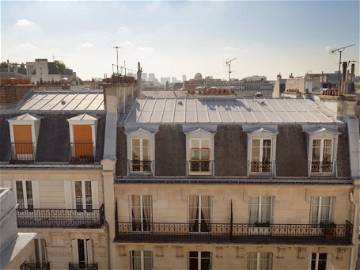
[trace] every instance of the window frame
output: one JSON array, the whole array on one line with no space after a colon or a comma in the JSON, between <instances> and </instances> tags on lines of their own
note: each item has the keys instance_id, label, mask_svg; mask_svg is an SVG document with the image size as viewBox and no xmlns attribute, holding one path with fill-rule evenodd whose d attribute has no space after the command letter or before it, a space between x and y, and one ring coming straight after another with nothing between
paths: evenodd
<instances>
[{"instance_id":1,"label":"window frame","mask_svg":"<svg viewBox=\"0 0 360 270\"><path fill-rule=\"evenodd\" d=\"M186 136L186 167L187 175L214 175L214 167L215 169L214 162L214 133L213 133L201 128L196 129L191 131L185 132ZM204 140L208 140L209 147L207 149L208 149L209 155L209 171L191 171L191 164L192 142L194 140L200 140L200 147L201 145L201 141ZM200 149L205 149L207 148L201 148L201 146Z\"/></svg>"},{"instance_id":2,"label":"window frame","mask_svg":"<svg viewBox=\"0 0 360 270\"><path fill-rule=\"evenodd\" d=\"M251 196L249 200L249 224L254 224L252 225L259 224L264 224L269 223L269 225L273 223L273 213L274 203L275 197L270 195L261 195L259 196ZM266 207L266 204L261 201L266 197L270 198L270 202L269 206L270 210L269 216L270 214L270 220L267 222L261 221L262 217L262 208L265 204ZM257 201L255 205L257 205L257 220L256 222L252 222L251 219L251 212L252 206L251 199L256 197Z\"/></svg>"},{"instance_id":3,"label":"window frame","mask_svg":"<svg viewBox=\"0 0 360 270\"><path fill-rule=\"evenodd\" d=\"M258 128L249 132L248 131L248 136L247 165L247 170L248 176L255 175L276 175L276 146L277 136L278 132L273 130L268 129L261 127L263 128ZM253 147L253 140L260 140L260 157L264 156L263 155L263 144L264 140L270 140L271 142L270 155L270 171L268 172L264 172L261 170L258 172L252 171L252 167L251 165L253 161L252 153Z\"/></svg>"},{"instance_id":4,"label":"window frame","mask_svg":"<svg viewBox=\"0 0 360 270\"><path fill-rule=\"evenodd\" d=\"M320 254L326 254L326 260L325 269L329 269L330 261L330 254L325 252L311 252L309 256L309 270L313 270L312 268L313 256L315 253L315 268L314 270L319 270Z\"/></svg>"},{"instance_id":5,"label":"window frame","mask_svg":"<svg viewBox=\"0 0 360 270\"><path fill-rule=\"evenodd\" d=\"M152 270L154 267L154 260L153 251L149 250L130 250L130 269L133 270ZM148 252L152 255L146 257L151 259L151 264L150 269L145 269L145 261L146 255L145 257L145 252ZM135 267L133 263L134 258L140 258L140 269L136 269L133 267ZM140 252L140 257L133 254L136 252Z\"/></svg>"},{"instance_id":6,"label":"window frame","mask_svg":"<svg viewBox=\"0 0 360 270\"><path fill-rule=\"evenodd\" d=\"M131 224L131 228L130 228L132 232L140 232L138 233L145 232L150 232L152 227L153 219L153 196L149 194L132 194L130 195L129 196L129 221ZM140 226L140 230L134 230L133 227L133 223L137 221L133 219L133 213L132 215L133 209L134 207L132 197L134 196L138 196L139 198ZM150 198L150 219L148 220L149 224L149 230L145 230L144 227L144 220L146 220L146 218L144 218L144 197L147 196Z\"/></svg>"},{"instance_id":7,"label":"window frame","mask_svg":"<svg viewBox=\"0 0 360 270\"><path fill-rule=\"evenodd\" d=\"M321 225L322 223L326 224L330 224L333 222L334 210L335 210L336 198L335 196L312 196L310 200L309 223L315 225ZM329 198L329 207L328 218L327 222L322 222L321 217L324 204L322 204L322 200L325 198ZM312 217L313 210L313 206L312 203L316 200L318 201L316 209L317 213L316 223L313 222Z\"/></svg>"},{"instance_id":8,"label":"window frame","mask_svg":"<svg viewBox=\"0 0 360 270\"><path fill-rule=\"evenodd\" d=\"M97 209L96 202L93 195L96 190L97 190L94 186L93 181L89 180L74 180L72 185L73 187L73 209L77 210L79 212L93 212L93 210ZM81 187L81 199L80 197L81 203L81 208L78 208L78 202L76 192L76 187L77 183L80 183ZM90 204L87 203L86 184L90 182L90 187L91 191L90 192L91 204L91 208L87 208Z\"/></svg>"},{"instance_id":9,"label":"window frame","mask_svg":"<svg viewBox=\"0 0 360 270\"><path fill-rule=\"evenodd\" d=\"M197 221L198 230L196 231L192 231L189 233L209 233L209 231L202 231L202 226L201 226L203 221L208 224L210 231L211 229L211 224L213 212L213 197L209 195L205 195L191 194L188 198L188 216L189 230L191 225L192 224L196 224ZM209 217L208 222L204 219L201 218L203 208L207 208L206 206L204 207L202 205L202 198L203 198L206 196L209 201ZM191 219L191 207L190 203L191 201L191 197L196 197L197 203L198 203L197 208L197 216L195 219Z\"/></svg>"},{"instance_id":10,"label":"window frame","mask_svg":"<svg viewBox=\"0 0 360 270\"><path fill-rule=\"evenodd\" d=\"M272 270L273 266L273 253L271 252L248 252L247 255L247 270L254 270L249 268L249 262L250 258L248 257L251 255L255 255L256 253L256 270L261 270L261 259L262 261L261 255L265 255L270 257L271 258L268 263L271 264L270 269L266 269L268 270Z\"/></svg>"},{"instance_id":11,"label":"window frame","mask_svg":"<svg viewBox=\"0 0 360 270\"><path fill-rule=\"evenodd\" d=\"M213 260L212 257L212 252L208 251L200 251L196 250L194 251L189 251L188 254L188 269L190 270L190 262L191 258L197 259L197 268L198 270L202 270L201 267L202 257L202 253L208 253L210 254L209 258L210 264L210 270L212 269ZM190 254L191 252L195 252L197 253L197 257L191 257Z\"/></svg>"}]
</instances>

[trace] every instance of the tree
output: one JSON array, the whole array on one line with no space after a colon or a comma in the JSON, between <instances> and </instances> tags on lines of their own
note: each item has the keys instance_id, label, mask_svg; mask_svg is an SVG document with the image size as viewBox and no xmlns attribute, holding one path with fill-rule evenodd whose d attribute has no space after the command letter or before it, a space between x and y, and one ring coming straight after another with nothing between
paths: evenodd
<instances>
[{"instance_id":1,"label":"tree","mask_svg":"<svg viewBox=\"0 0 360 270\"><path fill-rule=\"evenodd\" d=\"M55 60L54 62L55 66L60 73L60 74L63 73L66 68L65 64L61 61Z\"/></svg>"}]
</instances>

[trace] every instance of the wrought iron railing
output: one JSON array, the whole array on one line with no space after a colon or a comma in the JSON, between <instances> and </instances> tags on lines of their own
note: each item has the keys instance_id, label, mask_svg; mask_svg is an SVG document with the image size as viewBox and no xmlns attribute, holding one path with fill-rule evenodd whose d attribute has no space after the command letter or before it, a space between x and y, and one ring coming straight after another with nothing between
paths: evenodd
<instances>
[{"instance_id":1,"label":"wrought iron railing","mask_svg":"<svg viewBox=\"0 0 360 270\"><path fill-rule=\"evenodd\" d=\"M82 163L80 164L87 163L94 163L95 159L94 157L95 149L93 143L71 143L70 146L70 162L73 163Z\"/></svg>"},{"instance_id":2,"label":"wrought iron railing","mask_svg":"<svg viewBox=\"0 0 360 270\"><path fill-rule=\"evenodd\" d=\"M223 242L244 243L303 243L336 244L351 244L353 225L347 221L346 224L331 224L327 225L305 224L267 224L263 226L259 226L259 224L221 223L207 223L207 231L195 232L192 229L195 224L189 223L151 223L149 231L132 231L133 226L131 222L119 222L116 230L117 236L116 240L121 241L148 242L196 242L205 243L212 242L219 243Z\"/></svg>"},{"instance_id":3,"label":"wrought iron railing","mask_svg":"<svg viewBox=\"0 0 360 270\"><path fill-rule=\"evenodd\" d=\"M188 174L193 175L213 175L214 173L214 161L212 160L189 160L188 162L188 166L187 171L188 169Z\"/></svg>"},{"instance_id":4,"label":"wrought iron railing","mask_svg":"<svg viewBox=\"0 0 360 270\"><path fill-rule=\"evenodd\" d=\"M11 151L10 162L33 162L35 159L35 155L36 151L35 144L31 143L11 143Z\"/></svg>"},{"instance_id":5,"label":"wrought iron railing","mask_svg":"<svg viewBox=\"0 0 360 270\"><path fill-rule=\"evenodd\" d=\"M249 161L249 174L254 175L273 175L275 162L267 161Z\"/></svg>"},{"instance_id":6,"label":"wrought iron railing","mask_svg":"<svg viewBox=\"0 0 360 270\"><path fill-rule=\"evenodd\" d=\"M24 228L28 227L43 228L53 227L66 228L97 228L101 227L104 223L105 218L104 211L104 207L103 205L98 209L92 209L92 211L88 211L84 210L80 211L76 209L36 209L38 208L30 209L25 209L17 208L17 220L18 226Z\"/></svg>"},{"instance_id":7,"label":"wrought iron railing","mask_svg":"<svg viewBox=\"0 0 360 270\"><path fill-rule=\"evenodd\" d=\"M314 161L310 161L312 162L309 162L310 171L310 175L313 176L330 176L334 174L334 166L332 162Z\"/></svg>"},{"instance_id":8,"label":"wrought iron railing","mask_svg":"<svg viewBox=\"0 0 360 270\"><path fill-rule=\"evenodd\" d=\"M24 262L20 267L21 270L50 270L50 263L48 262Z\"/></svg>"},{"instance_id":9,"label":"wrought iron railing","mask_svg":"<svg viewBox=\"0 0 360 270\"><path fill-rule=\"evenodd\" d=\"M69 270L97 270L98 268L98 264L96 263L69 263Z\"/></svg>"},{"instance_id":10,"label":"wrought iron railing","mask_svg":"<svg viewBox=\"0 0 360 270\"><path fill-rule=\"evenodd\" d=\"M128 170L130 174L153 174L154 168L153 169L154 162L150 160L128 160Z\"/></svg>"}]
</instances>

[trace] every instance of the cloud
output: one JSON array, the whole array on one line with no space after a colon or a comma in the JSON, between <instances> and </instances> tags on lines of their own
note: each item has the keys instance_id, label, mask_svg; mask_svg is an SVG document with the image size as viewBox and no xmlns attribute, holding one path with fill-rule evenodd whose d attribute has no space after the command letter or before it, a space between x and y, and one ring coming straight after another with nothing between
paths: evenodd
<instances>
[{"instance_id":1,"label":"cloud","mask_svg":"<svg viewBox=\"0 0 360 270\"><path fill-rule=\"evenodd\" d=\"M127 40L128 41L125 41L119 44L119 47L127 49L133 48L134 46L135 45L131 42Z\"/></svg>"},{"instance_id":2,"label":"cloud","mask_svg":"<svg viewBox=\"0 0 360 270\"><path fill-rule=\"evenodd\" d=\"M132 32L131 28L130 28L127 26L122 26L120 27L119 27L117 32L120 34L127 34Z\"/></svg>"},{"instance_id":3,"label":"cloud","mask_svg":"<svg viewBox=\"0 0 360 270\"><path fill-rule=\"evenodd\" d=\"M146 52L151 53L155 51L155 49L151 47L138 47L138 50L142 52Z\"/></svg>"},{"instance_id":4,"label":"cloud","mask_svg":"<svg viewBox=\"0 0 360 270\"><path fill-rule=\"evenodd\" d=\"M31 27L35 25L35 23L27 19L20 19L16 22L15 26L21 28L27 28Z\"/></svg>"},{"instance_id":5,"label":"cloud","mask_svg":"<svg viewBox=\"0 0 360 270\"><path fill-rule=\"evenodd\" d=\"M231 51L238 50L238 48L230 46L224 46L223 49L225 51Z\"/></svg>"},{"instance_id":6,"label":"cloud","mask_svg":"<svg viewBox=\"0 0 360 270\"><path fill-rule=\"evenodd\" d=\"M35 49L38 47L33 44L29 42L25 42L25 43L20 44L19 43L18 48L24 50L30 50Z\"/></svg>"},{"instance_id":7,"label":"cloud","mask_svg":"<svg viewBox=\"0 0 360 270\"><path fill-rule=\"evenodd\" d=\"M94 46L94 44L89 42L83 42L85 43L81 44L81 48L93 48Z\"/></svg>"}]
</instances>

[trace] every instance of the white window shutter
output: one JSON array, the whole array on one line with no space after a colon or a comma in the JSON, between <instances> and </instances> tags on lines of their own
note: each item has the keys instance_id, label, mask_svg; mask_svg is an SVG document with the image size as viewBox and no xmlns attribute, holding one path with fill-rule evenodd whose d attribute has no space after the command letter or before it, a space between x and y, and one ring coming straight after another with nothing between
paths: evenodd
<instances>
[{"instance_id":1,"label":"white window shutter","mask_svg":"<svg viewBox=\"0 0 360 270\"><path fill-rule=\"evenodd\" d=\"M72 242L72 251L73 263L78 263L78 250L77 239L73 239Z\"/></svg>"},{"instance_id":2,"label":"white window shutter","mask_svg":"<svg viewBox=\"0 0 360 270\"><path fill-rule=\"evenodd\" d=\"M98 185L98 181L91 181L92 200L93 208L95 209L99 209L99 203L98 196L99 192Z\"/></svg>"},{"instance_id":3,"label":"white window shutter","mask_svg":"<svg viewBox=\"0 0 360 270\"><path fill-rule=\"evenodd\" d=\"M87 262L91 264L94 260L93 255L93 246L92 244L93 240L91 239L86 239L86 244L87 258Z\"/></svg>"},{"instance_id":4,"label":"white window shutter","mask_svg":"<svg viewBox=\"0 0 360 270\"><path fill-rule=\"evenodd\" d=\"M31 181L32 183L33 200L34 209L35 208L40 208L40 201L39 194L40 196L39 187L39 182L37 181Z\"/></svg>"},{"instance_id":5,"label":"white window shutter","mask_svg":"<svg viewBox=\"0 0 360 270\"><path fill-rule=\"evenodd\" d=\"M64 185L65 203L65 208L67 209L71 209L76 208L73 206L73 202L72 197L73 199L73 194L72 181L64 181Z\"/></svg>"}]
</instances>

